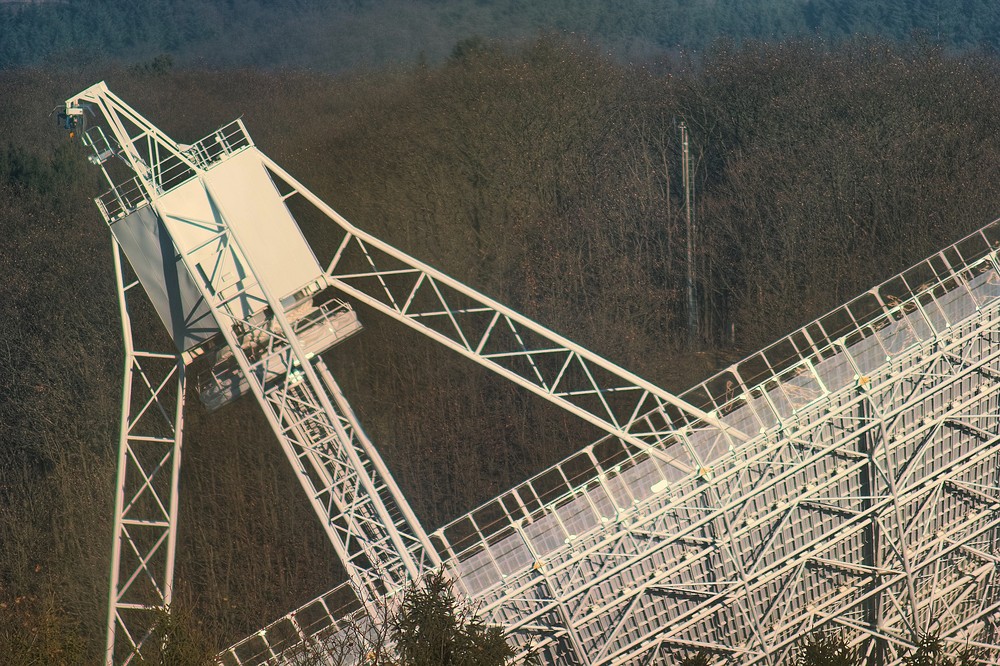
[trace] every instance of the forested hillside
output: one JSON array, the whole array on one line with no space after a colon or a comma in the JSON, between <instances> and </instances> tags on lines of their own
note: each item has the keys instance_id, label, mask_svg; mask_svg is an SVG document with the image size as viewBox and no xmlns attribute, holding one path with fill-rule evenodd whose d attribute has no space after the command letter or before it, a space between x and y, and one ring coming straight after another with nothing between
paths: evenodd
<instances>
[{"instance_id":1,"label":"forested hillside","mask_svg":"<svg viewBox=\"0 0 1000 666\"><path fill-rule=\"evenodd\" d=\"M96 60L141 61L163 53L185 64L220 66L288 66L340 71L356 67L423 61L437 64L450 54L458 41L474 37L505 40L535 38L540 32L584 37L623 61L640 62L667 53L700 53L717 40L773 40L814 35L831 43L860 34L904 41L914 37L951 49L1000 47L1000 5L990 0L896 0L873 2L866 0L632 0L623 3L598 0L248 0L36 0L32 2L0 2L0 67L43 63L91 63Z\"/></svg>"},{"instance_id":2,"label":"forested hillside","mask_svg":"<svg viewBox=\"0 0 1000 666\"><path fill-rule=\"evenodd\" d=\"M351 75L158 67L101 69L94 66L0 71L0 225L0 551L0 654L25 645L45 663L93 662L103 642L122 357L109 238L89 198L103 191L98 174L48 114L57 102L100 79L179 141L193 141L240 114L260 147L354 223L651 380L676 392L996 217L1000 209L999 58L985 54L958 56L932 46L856 41L833 47L806 41L713 48L697 66L670 60L634 67L576 41L542 37L511 50L468 41L447 61ZM366 331L329 352L329 364L424 524L432 529L598 437L592 429L395 324L359 307ZM209 416L192 397L185 442L176 596L211 643L222 647L339 581L335 560L254 402L246 398ZM686 336L683 280L686 272L678 126L689 126L695 167L699 335ZM308 235L322 248L323 229L311 228Z\"/></svg>"}]
</instances>

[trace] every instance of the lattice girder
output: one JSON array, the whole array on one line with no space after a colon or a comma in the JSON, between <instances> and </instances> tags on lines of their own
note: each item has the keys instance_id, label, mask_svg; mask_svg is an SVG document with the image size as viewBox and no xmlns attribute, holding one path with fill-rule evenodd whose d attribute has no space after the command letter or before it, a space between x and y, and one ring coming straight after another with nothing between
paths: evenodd
<instances>
[{"instance_id":1,"label":"lattice girder","mask_svg":"<svg viewBox=\"0 0 1000 666\"><path fill-rule=\"evenodd\" d=\"M126 272L119 247L113 242L113 249L125 354L115 507L110 591L107 626L108 630L107 655L118 654L124 663L130 663L143 647L161 614L168 610L172 600L172 582L176 548L179 468L181 456L185 376L184 362L175 351L143 351L135 347L131 322L137 284Z\"/></svg>"},{"instance_id":2,"label":"lattice girder","mask_svg":"<svg viewBox=\"0 0 1000 666\"><path fill-rule=\"evenodd\" d=\"M326 270L329 282L347 295L370 306L612 434L650 452L682 474L699 468L702 454L688 444L689 433L695 430L714 433L719 448L748 439L747 435L694 404L679 398L355 227L273 161L268 161L268 169L287 186L286 198L297 194L324 215L334 226L327 233L340 233L340 243Z\"/></svg>"},{"instance_id":3,"label":"lattice girder","mask_svg":"<svg viewBox=\"0 0 1000 666\"><path fill-rule=\"evenodd\" d=\"M894 605L904 612L899 616L905 618L907 606L911 605L905 585L898 585L929 574L924 571L940 572L944 556L960 547L943 548L941 539L949 539L966 545L978 535L992 535L997 525L996 511L998 491L995 482L990 489L995 495L983 492L976 496L979 503L990 504L995 508L987 515L976 519L979 523L959 524L950 530L943 531L938 539L928 542L926 530L922 530L920 521L911 518L901 534L894 516L896 507L921 507L922 514L911 508L906 510L913 515L925 515L930 508L929 503L935 496L935 488L942 487L972 470L986 466L994 470L998 460L996 448L997 440L995 435L985 441L982 437L983 428L964 428L975 435L967 440L966 454L960 446L958 455L952 453L946 470L933 471L918 484L896 489L896 494L890 492L888 480L890 476L884 468L877 470L884 481L880 497L862 512L859 500L844 503L844 481L871 464L855 457L844 456L836 474L810 489L811 497L798 499L793 506L768 508L764 516L757 516L756 520L765 524L773 535L775 526L788 519L792 512L813 505L819 510L828 511L831 505L842 517L840 539L859 539L866 524L876 518L884 538L879 577L891 576L891 581L882 583L878 589L869 586L865 592L856 595L847 608L837 606L837 613L826 613L831 617L850 613L850 606L858 605L880 590L888 590ZM905 481L907 471L926 449L927 435L940 428L940 424L953 422L962 413L988 414L977 417L980 422L995 421L989 411L997 402L997 385L979 389L969 400L951 404L950 410L931 418L939 425L930 422L917 426L906 441L893 446L890 450L897 462L893 465L900 482ZM664 549L663 543L674 549L685 542L685 534L689 535L687 544L695 550L689 552L689 561L709 560L709 554L714 548L700 548L691 535L697 535L698 526L710 524L708 519L699 522L691 518L701 503L689 496L677 502L674 511L682 511L686 517L687 530L683 533L660 532L661 539L659 548ZM794 570L799 566L795 553L773 553L770 559L759 557L769 544L759 538L749 538L746 545L738 549L749 554L747 560L757 562L752 574L755 579L775 575L774 567ZM941 369L935 366L938 361L930 357L922 377L935 376L940 381L936 393L922 396L919 403L908 402L893 415L883 415L881 422L891 422L890 416L903 418L905 412L912 411L920 404L924 413L933 414L926 403L935 401L935 396L962 378L950 377L942 372L927 372ZM907 552L892 545L898 543L908 544L912 541L919 541L925 544L922 551L912 552L911 557L927 553L928 548L937 550L927 556L922 566L914 569L911 577L906 574ZM808 462L797 456L787 458L787 464L780 457L781 450L789 451L786 439L765 452L772 467L794 464L798 470L808 472ZM747 589L746 581L731 579L723 592L706 597L706 601L695 608L708 608L723 596L737 594ZM926 616L916 627L924 631L932 625L929 619L933 605L955 593L953 589L939 598L928 598L919 603L917 611ZM914 627L912 621L902 627L898 621L889 625L882 633L897 632L897 641L903 645L912 639ZM690 572L683 578L689 581L702 581L702 586L709 589L718 585L705 575L709 570L721 571L715 562L696 572ZM823 556L822 552L802 557L803 563L817 562L827 566L844 557ZM876 424L845 430L850 438L863 437L866 432L877 431L881 435L883 429ZM732 524L752 506L745 499L728 509L733 512L728 524ZM845 404L848 409L870 401L870 391L858 391L856 396ZM590 565L586 574L579 576L600 584L600 577L593 577L592 572L600 572L612 560L608 558L601 566ZM765 492L774 487L781 481L781 475L776 475L765 485L749 486L752 491ZM617 602L628 605L633 615L639 611L639 605L626 594ZM863 569L854 562L844 561L842 567L845 571L854 571L858 580ZM700 635L704 636L705 626L696 624L698 615L696 611L690 611L689 626L697 628ZM814 459L835 454L844 444L835 442L826 447L828 451ZM994 353L980 363L987 367L995 367L998 355ZM957 343L976 344L980 334L976 333ZM624 558L633 569L637 567L638 553L633 553L632 558ZM623 583L619 580L607 585L611 589L621 589ZM836 548L837 539L828 537L827 548ZM727 550L723 544L714 549L724 557ZM809 433L797 433L797 437L808 442ZM645 588L657 587L651 576ZM824 487L833 491L827 498L822 496ZM609 549L604 547L594 548L594 552L606 553ZM824 612L820 604L812 610L818 615ZM884 390L888 394L899 390L887 385ZM650 549L640 557L648 558L656 550ZM794 609L785 606L781 613L786 615ZM838 588L852 582L848 580L832 586ZM846 551L852 555L859 549L851 547ZM802 628L797 627L792 635L799 636ZM980 581L985 574L985 568L975 580ZM625 536L620 533L618 548ZM612 641L613 637L606 635L603 640ZM640 544L643 540L635 539L633 543ZM592 587L586 594L595 594ZM750 469L749 465L744 465L741 470ZM752 549L751 544L762 544ZM576 568L581 568L580 563L575 563ZM799 576L804 571L799 567ZM803 556L810 552L805 549ZM655 533L653 528L645 528Z\"/></svg>"}]
</instances>

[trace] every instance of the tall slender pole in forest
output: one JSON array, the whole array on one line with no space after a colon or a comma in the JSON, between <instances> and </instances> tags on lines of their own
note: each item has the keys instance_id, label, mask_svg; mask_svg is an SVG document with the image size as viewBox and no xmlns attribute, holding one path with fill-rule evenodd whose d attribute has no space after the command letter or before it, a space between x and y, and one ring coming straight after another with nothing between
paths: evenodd
<instances>
[{"instance_id":1,"label":"tall slender pole in forest","mask_svg":"<svg viewBox=\"0 0 1000 666\"><path fill-rule=\"evenodd\" d=\"M698 306L695 293L695 243L692 210L692 186L690 170L690 161L688 133L686 124L682 121L679 126L681 135L682 155L682 171L686 233L686 284L685 284L688 320L688 343L693 345L697 336L698 328Z\"/></svg>"}]
</instances>

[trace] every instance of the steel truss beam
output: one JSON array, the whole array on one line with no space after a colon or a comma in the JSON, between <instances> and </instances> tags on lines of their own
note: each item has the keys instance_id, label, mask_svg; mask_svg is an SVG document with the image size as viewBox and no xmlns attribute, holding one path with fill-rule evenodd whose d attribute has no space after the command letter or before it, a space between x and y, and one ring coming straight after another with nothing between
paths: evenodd
<instances>
[{"instance_id":1,"label":"steel truss beam","mask_svg":"<svg viewBox=\"0 0 1000 666\"><path fill-rule=\"evenodd\" d=\"M308 355L283 313L280 301L257 279L249 281L263 291L273 317L272 327L264 328L226 306L238 299L251 297L246 287L228 291L213 282L198 284L225 339L268 420L364 604L371 606L419 577L428 568L437 564L436 554L379 457L349 409L320 358ZM241 245L232 228L219 216L220 252L237 253ZM157 211L170 230L169 214ZM245 342L251 334L255 340L253 348Z\"/></svg>"},{"instance_id":2,"label":"steel truss beam","mask_svg":"<svg viewBox=\"0 0 1000 666\"><path fill-rule=\"evenodd\" d=\"M578 416L626 442L646 450L683 474L700 469L702 461L689 440L690 431L711 430L728 445L750 438L718 417L660 388L355 227L269 158L267 167L291 188L285 198L298 194L339 227L343 235L327 271L330 283L345 293Z\"/></svg>"},{"instance_id":3,"label":"steel truss beam","mask_svg":"<svg viewBox=\"0 0 1000 666\"><path fill-rule=\"evenodd\" d=\"M928 494L932 496L924 499L925 503L920 509L926 508L926 500L931 499L933 495L928 488L940 488L944 482L945 478L932 482L926 477L915 480L920 482L903 493L898 487L894 492L892 480L897 476L896 482L904 482L925 449L927 439L934 435L934 431L943 423L955 422L951 416L946 414L939 417L935 416L933 420L937 426L925 426L915 434L915 439L920 442L911 453L909 458L902 461L897 461L891 474L883 468L878 469L886 487L875 497L857 497L863 502L872 502L878 500L865 510L853 512L860 520L853 520L842 525L862 523L866 520L879 522L881 530L887 533L894 532L893 536L897 543L905 543L907 534L913 534L916 517L921 517L924 521L934 523L935 518L932 512L928 518L927 513L922 511L916 512L916 516L908 523L904 531L900 532L899 520L894 519L889 522L896 523L894 530L892 525L883 525L880 516L888 512L889 517L895 516L900 506L911 505L920 500L922 495ZM912 555L907 548L897 548L887 547L883 555L888 553L896 563L895 568L897 580L904 583L904 589L911 589L903 595L909 598L909 603L913 609L911 615L919 610L926 617L915 627L915 621L910 621L909 626L899 628L903 635L908 635L912 638L915 628L919 631L926 630L930 627L929 617L934 604L925 600L917 604L913 603L915 596L912 592L912 588L920 581L921 575L925 576L938 574L925 574L928 567L924 566L923 570L911 568L910 575L906 575L907 562ZM872 420L875 425L869 425L864 428L869 431L875 429L880 442L885 442L884 431L886 424L890 424L901 415L903 409L907 408L912 412L917 406L925 410L928 402L932 402L938 395L947 394L962 377L948 379L946 373L938 372L924 372L924 376L937 375L940 382L931 395L926 393L922 395L919 402L912 401L895 410L893 414L883 413L874 418L870 417L865 420ZM986 400L995 400L996 392L996 386L981 387L976 396L964 404L954 401L950 403L952 409L965 411L978 415L985 411L979 407L986 407L985 413L990 413L989 408L994 404ZM980 464L986 459L995 460L997 441L996 437L992 435L989 439L985 439L982 429L973 439L979 443L980 456L985 456L985 458L976 459L975 463ZM726 591L706 602L705 607L710 607L713 600L717 602L725 597L727 606L733 607L739 600L732 595L737 594L738 581L732 579L727 586ZM784 502L786 507L780 510L778 515L772 514L768 516L772 526L772 535L776 532L783 522L787 520L795 503L789 499ZM748 503L752 503L752 497L743 497L737 506L730 506L719 515L724 516L726 510L738 513L744 511ZM929 561L934 563L930 570L937 572L941 570L940 564L943 558L942 550L929 556ZM794 469L806 467L816 459L797 459L794 467L787 467L786 477L794 473ZM782 442L778 441L775 449L771 449L768 455L773 465L781 465L781 458L775 459L775 454L779 452L782 447ZM663 543L678 542L684 535L675 533L662 533ZM998 355L995 353L983 360L984 374L989 374L989 364L996 365ZM961 474L970 470L968 464L958 464L949 470L949 474ZM796 558L786 552L781 559L782 566L795 564ZM848 479L859 466L855 464L846 466L842 471L846 474L841 478ZM862 405L870 400L870 396L864 387L869 386L867 381L861 384ZM749 553L757 553L753 557L758 558L766 548L772 547L770 543L766 541L760 549L751 549ZM990 500L995 509L997 505L997 498L983 493L977 498L981 501ZM849 559L843 563L845 570L859 570L856 562ZM845 441L837 444L823 453L838 453L837 448L844 448ZM834 563L828 559L821 559L813 557L812 560L825 566L829 566ZM715 646L722 653L732 650L731 645L727 646L721 642ZM980 332L976 331L964 342L976 342L981 336ZM854 548L846 548L841 557L848 556L855 557ZM987 526L986 533L992 533L996 527L996 521L992 520ZM902 610L902 602L895 598L893 602L898 612ZM763 663L769 663L766 655L769 650L764 650L757 659L764 659ZM901 450L902 442L890 446L894 453ZM800 497L797 502L800 507L804 506L809 497ZM880 588L890 594L899 594L892 592L892 584ZM840 500L840 498L831 498L825 504L831 505ZM760 580L760 569L753 572L755 580ZM698 523L692 521L687 523L690 529L697 527ZM699 576L691 575L687 578L692 581L699 580ZM916 537L910 538L926 538L928 534L922 534L918 532ZM892 570L886 565L881 568L891 575ZM797 571L796 576L801 577L804 570L800 567ZM893 387L889 385L885 393L893 392ZM866 433L860 430L854 436L862 436ZM735 537L739 535L739 531L728 532ZM635 608L634 602L626 601L622 603L629 603L631 608ZM649 642L640 635L638 641ZM903 644L909 639L897 638ZM858 599L870 598L870 593ZM796 437L803 437L807 435L797 433ZM945 355L938 355L937 362ZM788 587L787 579L782 587ZM908 444L912 445L915 440L911 439ZM854 399L853 404L858 404L858 399ZM970 535L966 534L963 540L968 539ZM846 612L841 607L837 612ZM780 481L780 477L775 477L774 481ZM896 624L898 624L899 617L897 612ZM813 490L822 490L822 487L817 487ZM955 463L963 463L959 458ZM971 427L965 429L972 433ZM680 588L674 587L675 593ZM853 625L858 630L860 625ZM875 629L869 628L870 634ZM608 637L609 642L615 637ZM995 483L992 490L996 492ZM723 554L725 549L719 549ZM664 634L671 633L669 629ZM783 503L779 498L778 504ZM636 566L634 560L631 565ZM716 566L722 567L724 563ZM809 521L801 521L807 524ZM740 658L746 658L745 654ZM934 600L939 601L940 597Z\"/></svg>"},{"instance_id":4,"label":"steel truss beam","mask_svg":"<svg viewBox=\"0 0 1000 666\"><path fill-rule=\"evenodd\" d=\"M106 652L108 662L115 654L123 664L128 664L139 654L150 635L150 631L168 610L171 603L177 529L178 484L181 455L185 376L185 365L177 351L142 351L134 347L130 302L136 295L138 283L126 275L123 255L117 243L113 243L114 262L124 343L125 357L115 507L114 530Z\"/></svg>"}]
</instances>

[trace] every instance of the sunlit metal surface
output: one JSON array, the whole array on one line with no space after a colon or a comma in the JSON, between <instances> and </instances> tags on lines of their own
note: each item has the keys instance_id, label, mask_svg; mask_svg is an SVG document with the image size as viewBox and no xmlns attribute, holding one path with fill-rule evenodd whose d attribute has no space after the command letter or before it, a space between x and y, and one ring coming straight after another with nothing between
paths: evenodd
<instances>
[{"instance_id":1,"label":"sunlit metal surface","mask_svg":"<svg viewBox=\"0 0 1000 666\"><path fill-rule=\"evenodd\" d=\"M110 226L150 206L179 249L179 264L189 271L186 308L195 318L161 316L188 362L202 353L204 308L209 309L235 365L222 366L227 401L250 388L266 412L352 580L221 653L223 664L284 663L301 655L302 645L331 649L346 634L377 623L377 595L392 595L430 566L443 565L488 621L504 626L522 654L531 645L548 664L660 664L673 654L706 650L720 662L775 664L787 658L795 643L813 631L840 630L877 662L895 665L920 636L933 632L952 644L991 647L999 595L995 583L1000 518L999 335L998 223L983 229L687 392L676 397L350 225L254 146L238 121L190 147L173 143L100 85L70 101L100 103L118 145L93 140L96 164L116 152L134 174L97 202ZM422 531L334 381L289 316L301 297L329 284L608 432L607 437L428 536ZM298 196L327 216L340 247L319 277L306 261L302 273L286 274L263 242L242 240L262 205L284 220L283 200ZM151 553L169 552L161 574L140 565L123 584L115 563L108 649L143 645L124 616L142 603L119 601L137 579L153 589L147 609L169 604L173 546L176 524L176 483L154 498L169 509ZM179 464L182 400L169 401L159 388L151 396L165 404L162 466ZM247 206L233 194L263 174L274 189L260 206ZM172 279L169 261L161 261L141 284L149 291ZM129 504L118 503L117 544L130 544ZM130 456L128 405L123 416L123 460Z\"/></svg>"},{"instance_id":2,"label":"sunlit metal surface","mask_svg":"<svg viewBox=\"0 0 1000 666\"><path fill-rule=\"evenodd\" d=\"M994 223L680 396L755 438L723 448L711 436L692 437L704 467L682 476L647 452L612 438L600 441L431 535L466 593L481 602L488 617L543 650L549 664L660 664L668 655L702 650L741 663L780 663L802 637L814 631L841 630L873 657L880 649L885 663L896 663L920 635L936 632L954 645L991 647L1000 595L995 584L1000 516L1000 428L997 423L1000 370L1000 285L995 248L1000 244L1000 224ZM272 627L228 650L226 663L259 663L289 647L291 632L322 635L347 617L348 605L325 617L314 603L274 624L285 629L285 639L271 639Z\"/></svg>"}]
</instances>

